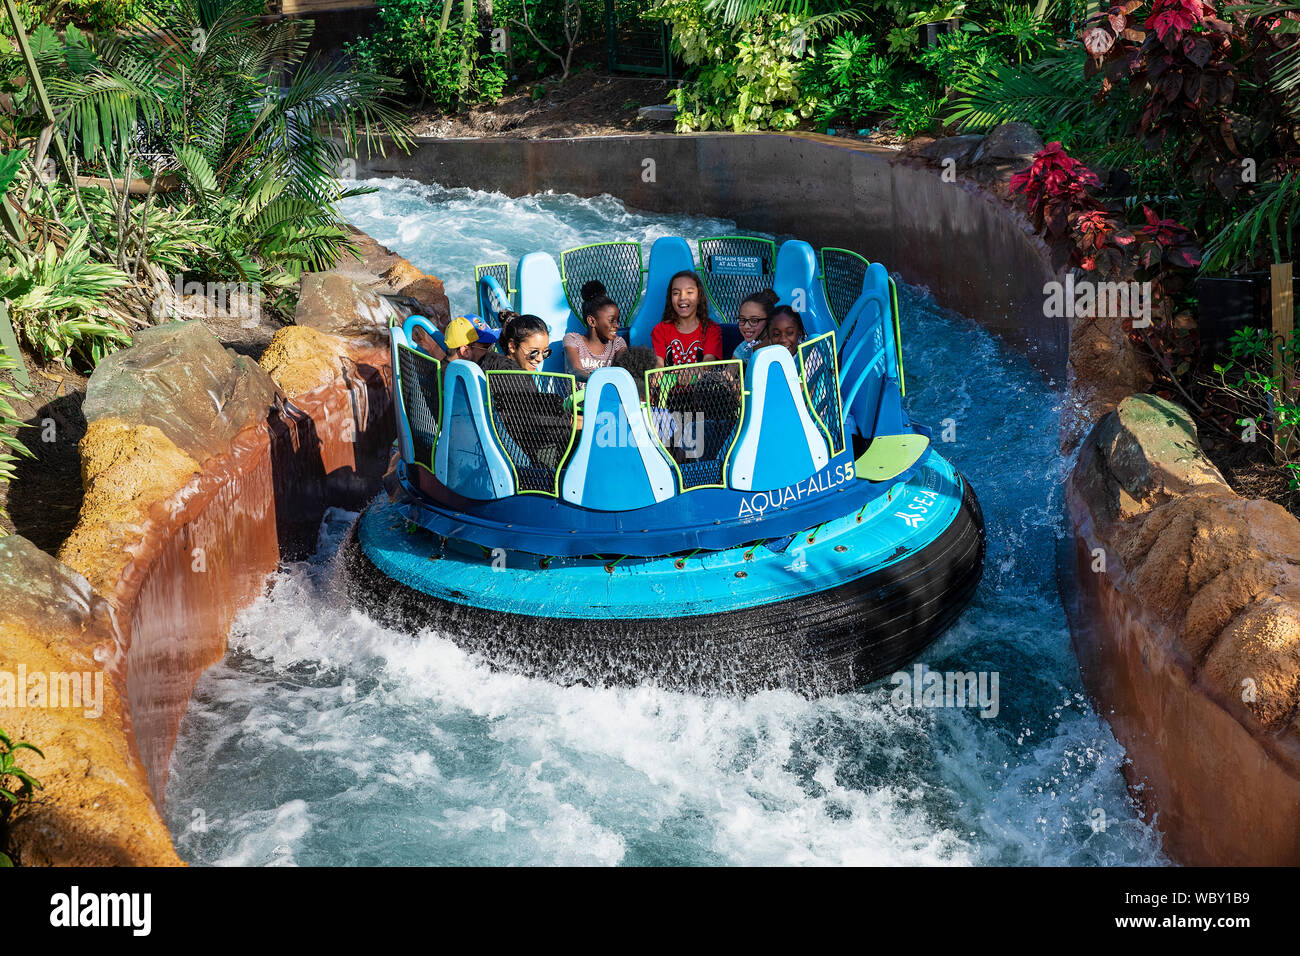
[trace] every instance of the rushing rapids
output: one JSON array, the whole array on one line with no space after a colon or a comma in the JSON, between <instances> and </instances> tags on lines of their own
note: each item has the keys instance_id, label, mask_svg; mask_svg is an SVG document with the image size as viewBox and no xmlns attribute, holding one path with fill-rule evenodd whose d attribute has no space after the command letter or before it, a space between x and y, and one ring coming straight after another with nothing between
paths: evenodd
<instances>
[{"instance_id":1,"label":"rushing rapids","mask_svg":"<svg viewBox=\"0 0 1300 956\"><path fill-rule=\"evenodd\" d=\"M1055 582L1055 539L1064 531L1059 487L1066 467L1055 448L1059 397L1026 362L960 316L940 310L924 292L899 285L903 339L927 345L908 352L908 411L947 439L939 447L979 489L989 532L985 578L965 614L920 660L919 690L887 678L855 693L810 699L778 689L740 698L671 692L655 686L571 687L497 671L435 632L411 636L382 627L347 604L337 590L336 554L355 516L336 512L325 522L316 556L283 569L267 596L240 617L227 658L202 677L172 761L166 812L182 857L196 863L810 863L1131 864L1163 861L1156 837L1137 817L1119 771L1125 754L1083 697ZM568 245L636 234L717 235L728 224L636 215L613 201L544 196L517 199L388 180L377 194L350 201L348 212L360 226L422 267L446 276L454 308L472 309L472 262L487 243L507 258L540 245ZM930 672L975 676L968 700L925 697Z\"/></svg>"}]
</instances>

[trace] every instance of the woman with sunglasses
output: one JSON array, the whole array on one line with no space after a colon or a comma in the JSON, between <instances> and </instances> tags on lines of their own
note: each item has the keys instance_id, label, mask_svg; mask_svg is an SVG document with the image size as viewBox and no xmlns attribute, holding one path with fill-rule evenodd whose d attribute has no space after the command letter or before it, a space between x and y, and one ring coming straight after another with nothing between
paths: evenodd
<instances>
[{"instance_id":1,"label":"woman with sunglasses","mask_svg":"<svg viewBox=\"0 0 1300 956\"><path fill-rule=\"evenodd\" d=\"M553 470L557 467L563 452L569 445L574 422L573 412L564 405L565 396L551 390L541 376L513 374L489 377L489 387L495 399L495 414L509 444L525 453L527 463L521 467L538 466ZM551 354L549 330L542 318L532 314L512 315L504 323L498 342L505 354L489 352L480 363L485 372L513 371L540 372L544 361Z\"/></svg>"},{"instance_id":2,"label":"woman with sunglasses","mask_svg":"<svg viewBox=\"0 0 1300 956\"><path fill-rule=\"evenodd\" d=\"M778 298L774 290L767 289L747 296L742 302L739 308L737 324L742 340L733 353L733 358L748 362L758 348L768 344L768 326Z\"/></svg>"},{"instance_id":3,"label":"woman with sunglasses","mask_svg":"<svg viewBox=\"0 0 1300 956\"><path fill-rule=\"evenodd\" d=\"M549 329L540 317L530 314L523 314L512 317L505 323L500 336L500 345L506 356L514 362L517 367L526 371L535 372L540 370L543 363L551 354Z\"/></svg>"}]
</instances>

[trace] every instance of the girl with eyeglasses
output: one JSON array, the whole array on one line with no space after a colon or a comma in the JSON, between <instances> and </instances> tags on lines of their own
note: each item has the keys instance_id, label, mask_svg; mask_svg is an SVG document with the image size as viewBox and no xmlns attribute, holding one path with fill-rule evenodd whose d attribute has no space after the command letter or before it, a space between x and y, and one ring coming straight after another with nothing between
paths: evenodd
<instances>
[{"instance_id":1,"label":"girl with eyeglasses","mask_svg":"<svg viewBox=\"0 0 1300 956\"><path fill-rule=\"evenodd\" d=\"M768 326L778 298L774 290L767 289L747 296L742 302L739 308L737 324L742 340L733 353L733 358L748 362L758 348L768 344Z\"/></svg>"}]
</instances>

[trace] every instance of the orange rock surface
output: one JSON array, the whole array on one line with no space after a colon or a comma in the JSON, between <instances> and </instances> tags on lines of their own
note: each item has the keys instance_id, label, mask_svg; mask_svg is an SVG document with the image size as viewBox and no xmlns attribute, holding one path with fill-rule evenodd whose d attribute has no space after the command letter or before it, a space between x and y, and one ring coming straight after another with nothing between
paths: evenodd
<instances>
[{"instance_id":1,"label":"orange rock surface","mask_svg":"<svg viewBox=\"0 0 1300 956\"><path fill-rule=\"evenodd\" d=\"M1164 835L1166 848L1179 861L1194 864L1300 864L1300 736L1293 720L1300 702L1300 523L1274 502L1239 499L1200 451L1189 416L1179 406L1150 395L1132 395L1098 423L1083 444L1067 488L1067 505L1076 534L1074 594L1066 600L1085 684L1132 758L1128 775Z\"/></svg>"}]
</instances>

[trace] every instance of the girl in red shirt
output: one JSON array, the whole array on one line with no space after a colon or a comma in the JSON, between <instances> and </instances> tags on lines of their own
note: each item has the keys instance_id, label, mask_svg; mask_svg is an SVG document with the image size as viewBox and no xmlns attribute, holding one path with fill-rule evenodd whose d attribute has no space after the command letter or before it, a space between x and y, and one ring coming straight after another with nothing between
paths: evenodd
<instances>
[{"instance_id":1,"label":"girl in red shirt","mask_svg":"<svg viewBox=\"0 0 1300 956\"><path fill-rule=\"evenodd\" d=\"M665 366L718 360L722 354L722 339L720 327L709 319L707 297L701 280L696 273L688 270L673 275L668 288L663 319L653 328L651 338L654 351L663 361Z\"/></svg>"}]
</instances>

